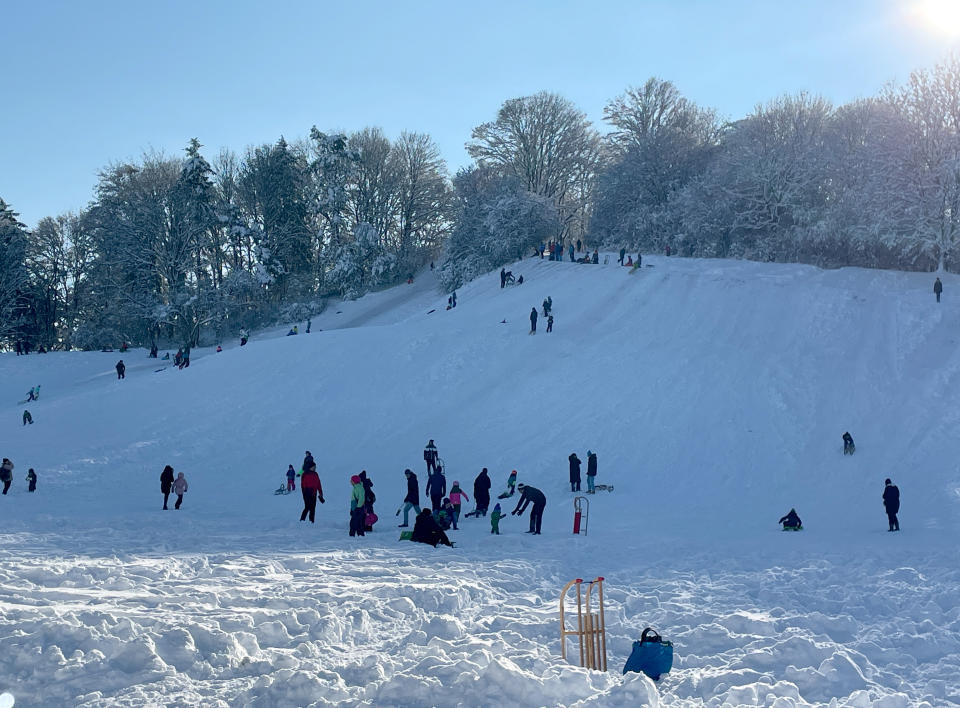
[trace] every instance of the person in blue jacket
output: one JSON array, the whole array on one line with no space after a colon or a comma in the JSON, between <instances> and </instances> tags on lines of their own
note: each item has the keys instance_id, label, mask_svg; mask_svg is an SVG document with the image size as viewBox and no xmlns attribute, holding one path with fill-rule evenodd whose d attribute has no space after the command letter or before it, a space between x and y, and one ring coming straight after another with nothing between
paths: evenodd
<instances>
[{"instance_id":1,"label":"person in blue jacket","mask_svg":"<svg viewBox=\"0 0 960 708\"><path fill-rule=\"evenodd\" d=\"M296 487L295 481L296 477L296 472L292 464L290 464L286 472L287 484L287 491L295 491Z\"/></svg>"}]
</instances>

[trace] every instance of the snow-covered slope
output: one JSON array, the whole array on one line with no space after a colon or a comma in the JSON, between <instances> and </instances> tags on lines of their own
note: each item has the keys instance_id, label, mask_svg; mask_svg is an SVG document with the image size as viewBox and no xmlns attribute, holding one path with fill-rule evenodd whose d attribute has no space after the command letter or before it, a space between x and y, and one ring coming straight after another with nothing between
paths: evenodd
<instances>
[{"instance_id":1,"label":"snow-covered slope","mask_svg":"<svg viewBox=\"0 0 960 708\"><path fill-rule=\"evenodd\" d=\"M451 311L426 273L416 282L329 309L298 337L256 335L247 346L195 352L190 368L179 372L137 352L0 355L0 451L16 463L14 489L0 504L6 530L0 590L0 683L27 705L132 703L298 705L352 702L396 705L569 704L582 700L607 705L663 701L670 705L840 702L861 705L943 705L960 693L960 622L955 545L960 525L956 390L960 279L944 278L944 303L935 304L930 276L919 274L653 257L642 270L528 260L511 267L526 283L502 290L495 272L464 287ZM525 520L507 519L502 537L491 537L487 520L463 522L453 550L397 543L392 512L403 498L405 466L424 477L421 451L428 438L435 438L449 475L469 491L480 467L489 467L497 491L512 468L548 495L543 537L527 537ZM599 575L609 578L611 675L570 668L559 659L554 595L567 578ZM678 644L675 670L656 687L643 677L617 675L633 640L650 623ZM572 538L567 455L599 452L599 481L617 488L591 499L590 537ZM299 495L273 496L288 462L298 467L306 448L317 457L326 499L315 528L299 523ZM362 540L346 537L348 478L363 469L373 478L382 522ZM165 463L185 473L191 484L183 511L160 512L159 474ZM888 535L880 495L887 475L901 487L903 533ZM555 332L528 335L530 309L549 295L554 302ZM781 534L775 520L794 505L804 520L804 534ZM41 401L29 405L36 425L19 426L23 391L42 383ZM38 469L41 490L28 496L23 478L28 466ZM841 456L844 429L856 439L857 455ZM117 382L112 366L123 355L128 379Z\"/></svg>"}]
</instances>

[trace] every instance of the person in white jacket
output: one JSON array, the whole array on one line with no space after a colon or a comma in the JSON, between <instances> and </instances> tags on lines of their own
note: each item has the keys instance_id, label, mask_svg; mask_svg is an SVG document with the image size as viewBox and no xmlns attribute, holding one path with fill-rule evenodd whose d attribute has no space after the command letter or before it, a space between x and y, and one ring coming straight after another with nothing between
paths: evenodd
<instances>
[{"instance_id":1,"label":"person in white jacket","mask_svg":"<svg viewBox=\"0 0 960 708\"><path fill-rule=\"evenodd\" d=\"M181 471L173 483L173 492L177 495L177 499L175 503L175 509L180 509L182 502L184 493L186 493L188 489L188 483Z\"/></svg>"}]
</instances>

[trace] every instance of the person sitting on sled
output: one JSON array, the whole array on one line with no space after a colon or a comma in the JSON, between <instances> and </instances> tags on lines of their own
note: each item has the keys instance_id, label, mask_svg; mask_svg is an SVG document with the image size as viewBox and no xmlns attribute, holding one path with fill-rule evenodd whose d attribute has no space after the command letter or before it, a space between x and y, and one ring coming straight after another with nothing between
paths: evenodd
<instances>
[{"instance_id":1,"label":"person sitting on sled","mask_svg":"<svg viewBox=\"0 0 960 708\"><path fill-rule=\"evenodd\" d=\"M795 509L791 508L787 515L781 517L778 523L782 524L784 530L791 529L802 529L802 522Z\"/></svg>"}]
</instances>

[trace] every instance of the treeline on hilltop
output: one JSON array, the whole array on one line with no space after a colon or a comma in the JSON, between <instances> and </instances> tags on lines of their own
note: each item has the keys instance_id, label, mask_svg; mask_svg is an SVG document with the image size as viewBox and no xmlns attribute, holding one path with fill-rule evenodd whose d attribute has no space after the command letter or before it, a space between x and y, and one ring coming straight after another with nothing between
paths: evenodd
<instances>
[{"instance_id":1,"label":"treeline on hilltop","mask_svg":"<svg viewBox=\"0 0 960 708\"><path fill-rule=\"evenodd\" d=\"M0 198L0 347L19 340L52 348L94 348L119 342L194 344L277 321L301 320L320 311L329 295L353 297L404 280L429 261L438 261L440 283L448 289L533 251L541 242L582 240L594 246L659 252L668 246L679 255L926 270L960 268L960 59L951 57L931 70L917 71L902 86L889 86L877 96L838 107L805 93L777 98L732 123L684 98L672 83L653 78L609 101L603 112L610 131L601 135L571 101L547 92L505 101L492 121L475 126L466 150L475 161L451 179L436 144L427 134L405 133L393 142L373 127L346 136L312 130L308 139L250 148L241 156L225 150L209 163L195 138L180 159L148 154L137 164L113 164L101 173L92 202L85 211L44 218L30 232Z\"/></svg>"}]
</instances>

